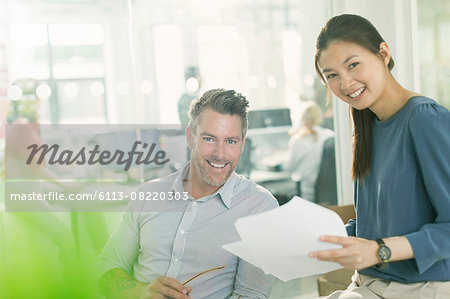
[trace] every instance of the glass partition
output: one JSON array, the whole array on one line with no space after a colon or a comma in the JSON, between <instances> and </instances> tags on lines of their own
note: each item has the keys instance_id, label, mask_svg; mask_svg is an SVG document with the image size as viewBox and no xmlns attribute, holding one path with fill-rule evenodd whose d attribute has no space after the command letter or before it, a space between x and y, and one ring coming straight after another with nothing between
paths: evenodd
<instances>
[{"instance_id":1,"label":"glass partition","mask_svg":"<svg viewBox=\"0 0 450 299\"><path fill-rule=\"evenodd\" d=\"M450 108L450 53L448 50L450 47L450 41L448 37L450 34L450 2L445 0L417 0L418 24L418 47L420 67L420 81L421 93L426 95L434 99L445 107Z\"/></svg>"}]
</instances>

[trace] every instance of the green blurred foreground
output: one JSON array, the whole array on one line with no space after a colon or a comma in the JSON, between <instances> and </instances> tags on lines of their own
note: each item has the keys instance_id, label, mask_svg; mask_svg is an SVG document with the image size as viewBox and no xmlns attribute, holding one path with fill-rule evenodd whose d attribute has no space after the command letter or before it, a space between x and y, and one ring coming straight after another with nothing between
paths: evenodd
<instances>
[{"instance_id":1,"label":"green blurred foreground","mask_svg":"<svg viewBox=\"0 0 450 299\"><path fill-rule=\"evenodd\" d=\"M2 182L0 205L0 298L104 298L98 294L97 280L95 269L96 259L112 231L120 219L122 213L104 213L82 212L73 213L65 212L4 212L4 186Z\"/></svg>"}]
</instances>

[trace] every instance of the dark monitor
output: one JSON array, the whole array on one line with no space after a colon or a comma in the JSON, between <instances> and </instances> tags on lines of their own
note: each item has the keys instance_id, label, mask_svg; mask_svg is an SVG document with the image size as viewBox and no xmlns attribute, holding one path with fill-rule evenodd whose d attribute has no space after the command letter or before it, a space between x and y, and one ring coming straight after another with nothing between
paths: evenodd
<instances>
[{"instance_id":1,"label":"dark monitor","mask_svg":"<svg viewBox=\"0 0 450 299\"><path fill-rule=\"evenodd\" d=\"M290 116L290 112L289 108L280 108L278 109L256 110L249 110L248 114L249 129L273 127L291 126L292 124Z\"/></svg>"}]
</instances>

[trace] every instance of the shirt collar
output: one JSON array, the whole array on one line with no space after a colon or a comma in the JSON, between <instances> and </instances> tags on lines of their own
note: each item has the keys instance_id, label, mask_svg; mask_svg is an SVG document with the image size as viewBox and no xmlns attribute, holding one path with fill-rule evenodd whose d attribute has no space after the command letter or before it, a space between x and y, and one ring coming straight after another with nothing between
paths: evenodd
<instances>
[{"instance_id":1,"label":"shirt collar","mask_svg":"<svg viewBox=\"0 0 450 299\"><path fill-rule=\"evenodd\" d=\"M219 194L220 197L225 206L229 209L231 208L232 200L233 193L236 180L236 175L234 171L233 171L230 177L220 189L214 193L214 195Z\"/></svg>"},{"instance_id":2,"label":"shirt collar","mask_svg":"<svg viewBox=\"0 0 450 299\"><path fill-rule=\"evenodd\" d=\"M234 170L230 177L225 183L222 187L221 187L215 192L211 194L204 197L206 200L213 197L218 195L221 200L225 206L229 209L231 208L233 192L237 177L236 172L235 174ZM190 165L189 161L178 174L174 182L173 187L174 192L184 192L183 185L183 179L187 177L189 173Z\"/></svg>"},{"instance_id":3,"label":"shirt collar","mask_svg":"<svg viewBox=\"0 0 450 299\"><path fill-rule=\"evenodd\" d=\"M188 175L189 169L189 161L178 173L172 187L173 191L181 193L184 191L183 186L183 179Z\"/></svg>"}]
</instances>

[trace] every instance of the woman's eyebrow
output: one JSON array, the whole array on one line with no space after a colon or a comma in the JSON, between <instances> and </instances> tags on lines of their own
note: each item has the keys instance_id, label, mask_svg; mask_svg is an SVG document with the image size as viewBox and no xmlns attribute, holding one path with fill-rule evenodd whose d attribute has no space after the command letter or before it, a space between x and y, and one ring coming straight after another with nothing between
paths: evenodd
<instances>
[{"instance_id":1,"label":"woman's eyebrow","mask_svg":"<svg viewBox=\"0 0 450 299\"><path fill-rule=\"evenodd\" d=\"M346 58L342 64L343 65L345 64L351 59L358 56L359 55L354 54L352 55L351 55L347 58ZM333 69L323 69L322 71L323 73L333 71Z\"/></svg>"},{"instance_id":2,"label":"woman's eyebrow","mask_svg":"<svg viewBox=\"0 0 450 299\"><path fill-rule=\"evenodd\" d=\"M343 65L348 62L351 58L359 56L355 54L351 55L341 64Z\"/></svg>"}]
</instances>

